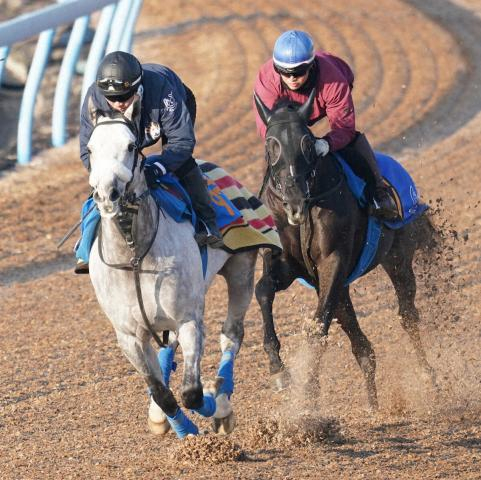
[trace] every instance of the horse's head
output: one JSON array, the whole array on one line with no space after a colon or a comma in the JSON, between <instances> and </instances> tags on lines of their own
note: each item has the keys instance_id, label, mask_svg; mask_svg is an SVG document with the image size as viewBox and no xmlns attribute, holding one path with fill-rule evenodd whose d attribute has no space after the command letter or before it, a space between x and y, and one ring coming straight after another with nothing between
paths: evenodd
<instances>
[{"instance_id":1,"label":"horse's head","mask_svg":"<svg viewBox=\"0 0 481 480\"><path fill-rule=\"evenodd\" d=\"M112 218L120 212L122 201L129 196L134 198L147 189L144 175L139 175L143 163L138 161L139 154L137 145L136 130L136 118L140 113L140 99L136 98L125 114L112 117L105 116L100 112L90 108L91 116L94 127L87 147L89 152L91 170L90 171L89 182L94 191L93 196L102 216Z\"/></svg>"},{"instance_id":2,"label":"horse's head","mask_svg":"<svg viewBox=\"0 0 481 480\"><path fill-rule=\"evenodd\" d=\"M310 116L315 94L314 88L305 104L289 101L282 101L276 104L272 110L268 109L254 92L254 96L257 109L262 120L267 126L265 149L271 177L275 185L276 190L282 198L283 206L290 224L297 225L304 221L309 200L311 179L317 159L314 144L316 139L306 124Z\"/></svg>"}]
</instances>

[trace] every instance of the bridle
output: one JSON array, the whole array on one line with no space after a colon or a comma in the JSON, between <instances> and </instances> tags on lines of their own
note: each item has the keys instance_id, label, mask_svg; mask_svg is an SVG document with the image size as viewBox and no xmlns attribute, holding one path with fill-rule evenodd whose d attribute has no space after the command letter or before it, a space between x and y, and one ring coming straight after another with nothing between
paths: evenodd
<instances>
[{"instance_id":1,"label":"bridle","mask_svg":"<svg viewBox=\"0 0 481 480\"><path fill-rule=\"evenodd\" d=\"M313 143L314 136L309 129L304 134L309 136L310 144L311 145L307 152L302 147L303 136L301 140L301 149L308 167L302 175L293 173L294 171L290 163L285 168L289 168L289 173L285 179L285 186L295 185L301 177L305 183L305 195L300 199L307 209L306 220L300 224L299 230L301 242L301 251L305 265L310 275L313 279L317 279L317 271L310 254L310 248L313 233L312 224L311 207L318 206L340 190L344 181L344 176L340 174L339 179L334 186L317 194L313 194L310 184L315 180L318 174L318 169L325 157L317 157ZM272 122L268 122L266 134L266 158L268 165L261 189L260 196L267 186L274 196L285 204L288 203L283 190L281 182L273 167L277 162L272 163L268 145L268 138L272 138L276 141L279 148L278 162L282 153L282 144L278 138L274 136L268 136L271 126L292 123L292 117L286 119L276 119ZM306 227L309 223L310 228Z\"/></svg>"},{"instance_id":2,"label":"bridle","mask_svg":"<svg viewBox=\"0 0 481 480\"><path fill-rule=\"evenodd\" d=\"M131 172L131 178L125 187L125 194L119 198L118 202L119 206L119 212L113 219L114 223L121 235L130 251L131 255L129 262L121 263L108 263L105 259L102 246L102 222L100 222L98 237L98 253L102 262L109 267L120 270L133 272L135 285L139 307L145 326L149 331L160 348L167 346L165 342L160 339L150 323L146 314L142 295L140 279L140 273L152 273L149 271L142 270L142 262L150 250L155 240L158 230L160 215L160 209L156 207L156 215L155 226L151 237L145 249L141 252L138 251L138 245L136 245L138 216L140 206L151 196L148 187L143 193L139 195L129 191L129 187L134 178L134 175L138 165L139 157L141 158L139 172L142 173L145 163L146 158L138 144L138 139L129 151L135 151L134 160ZM121 119L113 119L98 123L94 127L94 129L102 125L120 124L127 125L137 140L138 138L136 125L123 115Z\"/></svg>"},{"instance_id":3,"label":"bridle","mask_svg":"<svg viewBox=\"0 0 481 480\"><path fill-rule=\"evenodd\" d=\"M305 181L306 193L301 199L308 207L315 205L330 196L340 188L344 180L341 174L339 180L334 186L327 190L314 195L312 194L310 185L317 175L317 169L323 159L316 156L314 146L307 152L303 151L304 157L308 167L303 174L293 174L291 165L288 166L290 173L285 178L285 183L287 187L294 185L302 178ZM293 119L274 120L267 125L265 155L268 166L261 189L259 196L264 192L265 188L269 185L272 192L275 196L283 201L283 203L287 203L282 187L282 184L278 176L274 171L273 167L277 162L272 163L268 146L267 139L272 139L277 142L279 149L279 157L281 156L282 150L282 144L277 137L268 135L270 129L274 126L293 123ZM309 136L311 140L315 139L312 133L309 129L305 135Z\"/></svg>"}]
</instances>

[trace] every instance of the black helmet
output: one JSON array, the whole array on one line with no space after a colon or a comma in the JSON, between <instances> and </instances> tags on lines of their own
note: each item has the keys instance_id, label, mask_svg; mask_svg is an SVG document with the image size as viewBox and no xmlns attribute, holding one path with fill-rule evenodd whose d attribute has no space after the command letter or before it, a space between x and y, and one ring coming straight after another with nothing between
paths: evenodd
<instances>
[{"instance_id":1,"label":"black helmet","mask_svg":"<svg viewBox=\"0 0 481 480\"><path fill-rule=\"evenodd\" d=\"M136 57L128 53L121 51L115 51L106 55L100 64L97 73L96 84L106 98L110 98L114 97L127 99L136 92L142 77L142 69L140 64Z\"/></svg>"}]
</instances>

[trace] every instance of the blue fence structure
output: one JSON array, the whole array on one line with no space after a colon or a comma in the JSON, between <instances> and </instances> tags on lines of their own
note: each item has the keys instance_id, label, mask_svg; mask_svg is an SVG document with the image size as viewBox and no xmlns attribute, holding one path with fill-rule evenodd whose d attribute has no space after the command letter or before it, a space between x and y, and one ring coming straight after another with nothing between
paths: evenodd
<instances>
[{"instance_id":1,"label":"blue fence structure","mask_svg":"<svg viewBox=\"0 0 481 480\"><path fill-rule=\"evenodd\" d=\"M82 101L90 84L94 81L98 64L105 53L117 50L130 51L136 21L142 5L142 0L58 0L59 3L20 16L0 24L0 85L3 76L5 64L12 47L15 43L39 35L34 55L29 70L21 102L17 134L17 163L26 164L30 162L32 153L32 134L36 99L50 55L56 28L61 25L73 23L68 42L62 62L56 86L52 116L52 144L57 147L63 145L66 141L68 103L70 94L72 79L90 21L90 15L94 12L101 10L85 66L81 97Z\"/></svg>"}]
</instances>

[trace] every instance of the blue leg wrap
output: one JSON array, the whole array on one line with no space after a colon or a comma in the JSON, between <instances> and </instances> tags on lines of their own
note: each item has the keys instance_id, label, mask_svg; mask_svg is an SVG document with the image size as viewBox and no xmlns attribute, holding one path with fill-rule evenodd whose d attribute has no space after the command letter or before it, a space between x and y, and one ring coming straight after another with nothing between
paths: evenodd
<instances>
[{"instance_id":1,"label":"blue leg wrap","mask_svg":"<svg viewBox=\"0 0 481 480\"><path fill-rule=\"evenodd\" d=\"M170 376L171 372L176 370L177 365L174 360L174 356L175 352L171 347L164 347L166 348L161 348L158 354L158 360L160 367L162 371L164 383L167 387L169 386Z\"/></svg>"},{"instance_id":2,"label":"blue leg wrap","mask_svg":"<svg viewBox=\"0 0 481 480\"><path fill-rule=\"evenodd\" d=\"M230 351L225 351L222 356L220 364L217 375L225 379L219 389L218 394L226 393L229 399L233 392L234 388L234 353Z\"/></svg>"},{"instance_id":3,"label":"blue leg wrap","mask_svg":"<svg viewBox=\"0 0 481 480\"><path fill-rule=\"evenodd\" d=\"M203 400L203 405L199 408L192 411L194 411L201 415L205 417L209 417L213 416L216 410L216 403L215 398L211 395L204 395Z\"/></svg>"},{"instance_id":4,"label":"blue leg wrap","mask_svg":"<svg viewBox=\"0 0 481 480\"><path fill-rule=\"evenodd\" d=\"M197 435L199 432L197 427L183 412L179 407L176 414L172 417L167 416L167 419L172 429L176 434L178 438L182 439L189 434Z\"/></svg>"}]
</instances>

